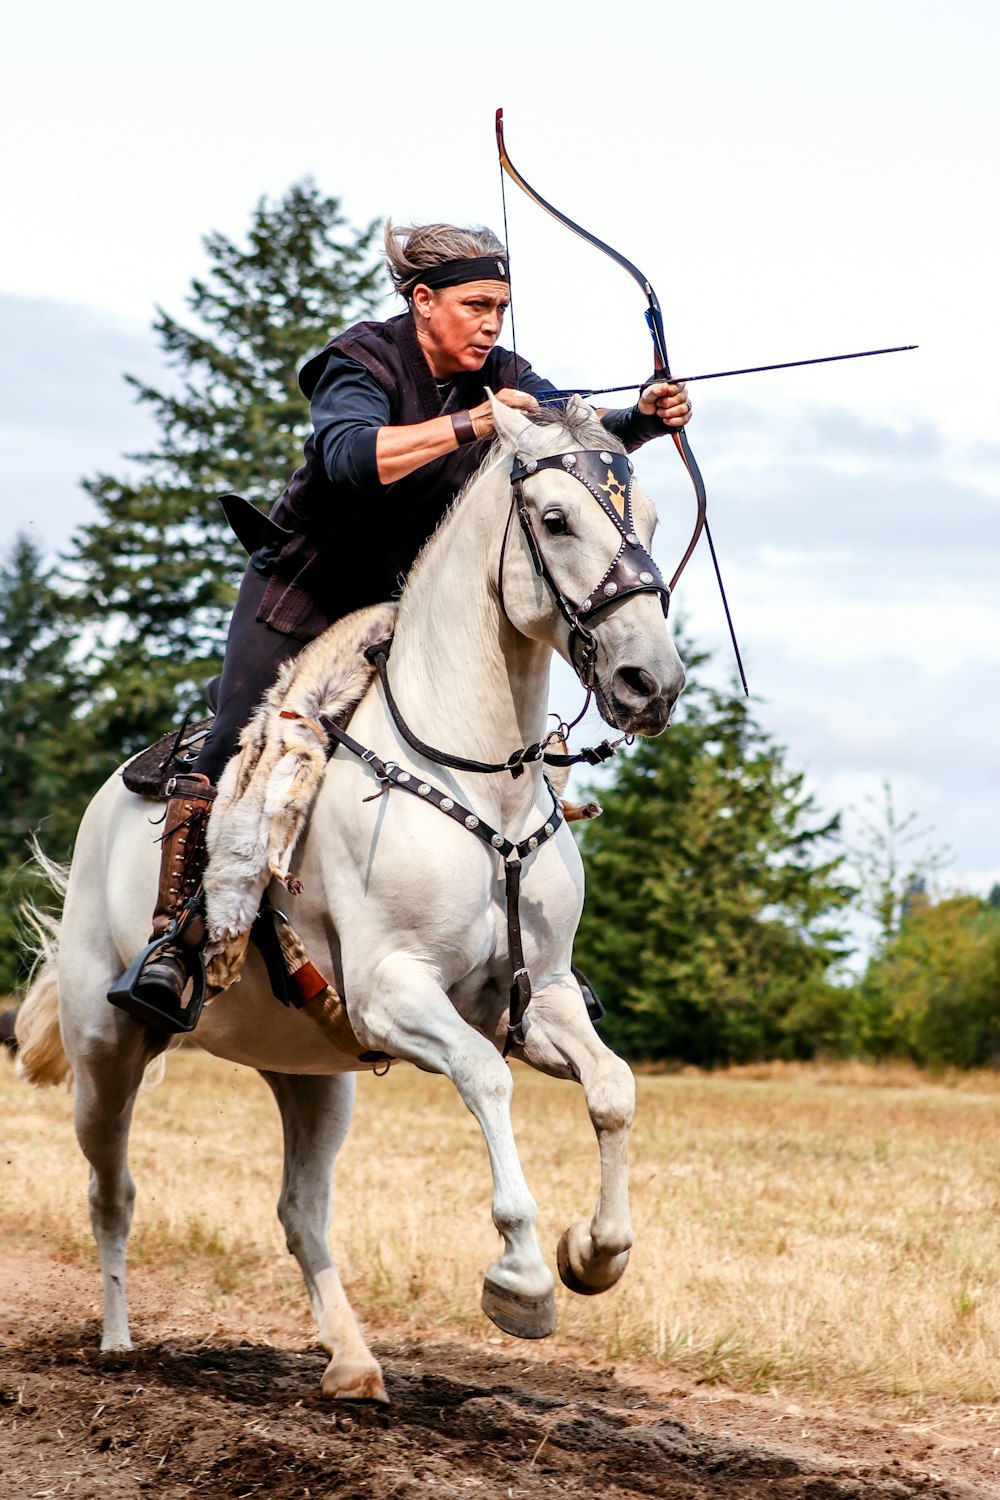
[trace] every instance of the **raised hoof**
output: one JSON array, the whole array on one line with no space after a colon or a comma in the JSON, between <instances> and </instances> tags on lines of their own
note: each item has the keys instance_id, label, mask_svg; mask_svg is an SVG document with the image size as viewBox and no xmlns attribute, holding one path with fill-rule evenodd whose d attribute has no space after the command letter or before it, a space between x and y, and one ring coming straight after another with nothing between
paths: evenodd
<instances>
[{"instance_id":1,"label":"raised hoof","mask_svg":"<svg viewBox=\"0 0 1000 1500\"><path fill-rule=\"evenodd\" d=\"M388 1404L389 1400L385 1387L381 1371L378 1365L370 1366L365 1365L336 1367L331 1363L324 1372L321 1384L321 1393L325 1398L337 1400L370 1401Z\"/></svg>"},{"instance_id":2,"label":"raised hoof","mask_svg":"<svg viewBox=\"0 0 1000 1500\"><path fill-rule=\"evenodd\" d=\"M570 1260L569 1245L570 1230L566 1229L560 1239L557 1248L557 1268L561 1281L570 1291L583 1296L592 1296L601 1294L617 1283L623 1273L628 1261L629 1252L625 1251L611 1262L613 1273L602 1280L600 1284L590 1284L582 1280L574 1270Z\"/></svg>"},{"instance_id":3,"label":"raised hoof","mask_svg":"<svg viewBox=\"0 0 1000 1500\"><path fill-rule=\"evenodd\" d=\"M483 1311L501 1330L515 1337L526 1339L539 1339L550 1336L556 1329L556 1309L554 1295L551 1289L545 1296L536 1298L526 1297L487 1279L484 1283L481 1304Z\"/></svg>"}]
</instances>

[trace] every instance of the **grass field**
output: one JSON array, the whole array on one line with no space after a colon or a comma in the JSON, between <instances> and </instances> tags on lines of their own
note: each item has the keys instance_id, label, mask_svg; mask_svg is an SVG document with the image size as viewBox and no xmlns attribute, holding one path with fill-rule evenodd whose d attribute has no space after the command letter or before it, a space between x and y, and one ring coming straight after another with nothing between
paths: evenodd
<instances>
[{"instance_id":1,"label":"grass field","mask_svg":"<svg viewBox=\"0 0 1000 1500\"><path fill-rule=\"evenodd\" d=\"M937 1082L905 1070L776 1066L718 1075L641 1076L632 1163L636 1249L622 1285L602 1298L580 1299L559 1288L559 1347L750 1390L799 1391L835 1401L850 1397L896 1415L941 1406L994 1403L1000 1381L1000 1081L991 1074ZM367 1327L499 1338L477 1309L481 1278L499 1243L489 1217L489 1180L482 1138L447 1081L400 1067L385 1078L362 1077L355 1123L338 1169L333 1244L352 1302ZM280 1175L279 1121L269 1094L257 1076L185 1047L169 1057L164 1082L141 1096L132 1134L132 1166L140 1193L131 1243L132 1263L156 1266L204 1289L208 1327L212 1305L305 1310L305 1294L273 1213ZM85 1169L73 1138L69 1094L28 1089L5 1064L0 1070L5 1145L0 1194L0 1235L6 1247L61 1258L97 1270L85 1209ZM590 1210L598 1187L596 1149L579 1089L516 1068L515 1124L527 1177L538 1202L541 1242L551 1264L560 1230Z\"/></svg>"}]
</instances>

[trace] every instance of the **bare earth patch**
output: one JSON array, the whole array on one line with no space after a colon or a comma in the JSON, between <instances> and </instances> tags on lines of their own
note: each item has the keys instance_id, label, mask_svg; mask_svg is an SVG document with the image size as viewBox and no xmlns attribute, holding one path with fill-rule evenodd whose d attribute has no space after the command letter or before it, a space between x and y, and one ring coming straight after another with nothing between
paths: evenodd
<instances>
[{"instance_id":1,"label":"bare earth patch","mask_svg":"<svg viewBox=\"0 0 1000 1500\"><path fill-rule=\"evenodd\" d=\"M7 1500L35 1500L62 1495L119 1500L152 1492L166 1500L184 1497L391 1500L474 1495L507 1500L563 1494L681 1500L805 1497L809 1500L1000 1497L1000 1434L991 1411L902 1426L881 1426L854 1413L668 1380L601 1361L588 1364L491 1334L481 1341L419 1340L380 1329L373 1345L386 1370L390 1408L327 1403L317 1394L325 1356L310 1343L307 1321L290 1312L255 1326L243 1307L213 1318L198 1287L187 1293L174 1275L137 1268L131 1284L137 1351L127 1357L98 1354L98 1274L48 1258L19 1254L0 1257L0 1495Z\"/></svg>"}]
</instances>

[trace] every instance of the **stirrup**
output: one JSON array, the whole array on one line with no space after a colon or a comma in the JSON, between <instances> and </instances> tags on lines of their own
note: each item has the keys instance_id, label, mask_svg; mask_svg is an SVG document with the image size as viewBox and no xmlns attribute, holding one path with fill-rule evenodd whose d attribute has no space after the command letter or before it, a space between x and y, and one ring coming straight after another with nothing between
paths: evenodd
<instances>
[{"instance_id":1,"label":"stirrup","mask_svg":"<svg viewBox=\"0 0 1000 1500\"><path fill-rule=\"evenodd\" d=\"M171 922L164 934L148 943L137 955L107 993L108 1001L151 1029L166 1034L189 1033L197 1027L205 1001L207 984L203 949L180 949L193 984L192 994L186 1005L155 1002L137 992L143 968L152 957L166 947L179 947L176 941L180 924Z\"/></svg>"},{"instance_id":2,"label":"stirrup","mask_svg":"<svg viewBox=\"0 0 1000 1500\"><path fill-rule=\"evenodd\" d=\"M588 1016L594 1025L605 1017L606 1011L604 1006L592 983L580 968L573 964L570 968L580 987L586 1007Z\"/></svg>"}]
</instances>

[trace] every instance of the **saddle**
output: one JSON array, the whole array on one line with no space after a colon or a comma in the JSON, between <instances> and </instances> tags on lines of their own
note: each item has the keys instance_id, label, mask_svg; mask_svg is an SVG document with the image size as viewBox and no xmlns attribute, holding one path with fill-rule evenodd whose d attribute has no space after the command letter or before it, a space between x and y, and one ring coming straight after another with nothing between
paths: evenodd
<instances>
[{"instance_id":1,"label":"saddle","mask_svg":"<svg viewBox=\"0 0 1000 1500\"><path fill-rule=\"evenodd\" d=\"M189 774L213 722L213 716L209 716L190 726L186 718L179 729L173 730L126 762L121 773L124 784L130 791L151 800L162 801L168 800L167 783L176 776Z\"/></svg>"}]
</instances>

